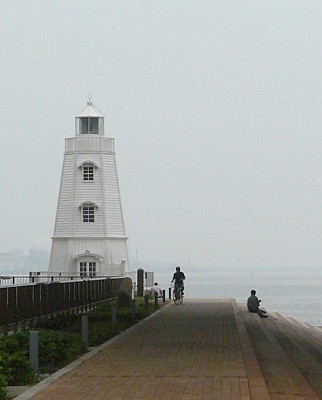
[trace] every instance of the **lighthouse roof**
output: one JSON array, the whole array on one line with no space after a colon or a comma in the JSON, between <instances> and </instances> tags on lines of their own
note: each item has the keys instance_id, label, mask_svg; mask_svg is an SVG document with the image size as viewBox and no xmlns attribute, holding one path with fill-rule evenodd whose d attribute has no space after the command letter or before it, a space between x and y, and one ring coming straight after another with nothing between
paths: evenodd
<instances>
[{"instance_id":1,"label":"lighthouse roof","mask_svg":"<svg viewBox=\"0 0 322 400\"><path fill-rule=\"evenodd\" d=\"M104 118L104 115L95 107L94 107L92 102L90 99L87 101L87 105L76 117L76 118L87 117L100 117Z\"/></svg>"}]
</instances>

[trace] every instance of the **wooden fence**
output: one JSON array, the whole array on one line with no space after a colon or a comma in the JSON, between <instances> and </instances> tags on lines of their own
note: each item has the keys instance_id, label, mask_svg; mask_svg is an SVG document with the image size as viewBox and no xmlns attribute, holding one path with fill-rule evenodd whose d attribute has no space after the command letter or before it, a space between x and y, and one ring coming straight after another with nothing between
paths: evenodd
<instances>
[{"instance_id":1,"label":"wooden fence","mask_svg":"<svg viewBox=\"0 0 322 400\"><path fill-rule=\"evenodd\" d=\"M48 316L70 311L81 312L107 300L115 298L120 291L125 280L129 280L129 278L106 278L104 279L80 280L46 283L34 283L22 285L4 287L0 287L0 326L8 326L13 325L17 326L19 322L30 320L41 317Z\"/></svg>"}]
</instances>

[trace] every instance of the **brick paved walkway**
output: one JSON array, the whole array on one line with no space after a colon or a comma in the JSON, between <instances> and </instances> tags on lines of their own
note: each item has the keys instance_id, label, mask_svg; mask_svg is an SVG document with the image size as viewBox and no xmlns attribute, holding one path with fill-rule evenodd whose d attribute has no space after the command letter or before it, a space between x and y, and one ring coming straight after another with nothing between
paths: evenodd
<instances>
[{"instance_id":1,"label":"brick paved walkway","mask_svg":"<svg viewBox=\"0 0 322 400\"><path fill-rule=\"evenodd\" d=\"M257 367L252 348L239 339L244 336L236 320L232 303L229 299L214 301L192 301L178 306L171 304L163 308L148 319L136 325L126 334L120 337L97 354L43 388L32 396L26 392L17 399L50 400L91 400L121 400L147 399L168 400L172 399L181 400L206 399L227 400L268 399L267 391Z\"/></svg>"}]
</instances>

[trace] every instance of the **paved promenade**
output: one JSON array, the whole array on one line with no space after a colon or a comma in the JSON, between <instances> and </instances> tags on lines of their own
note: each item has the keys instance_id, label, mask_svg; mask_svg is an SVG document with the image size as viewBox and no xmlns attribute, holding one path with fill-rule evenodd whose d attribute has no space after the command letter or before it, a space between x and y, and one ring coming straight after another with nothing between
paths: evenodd
<instances>
[{"instance_id":1,"label":"paved promenade","mask_svg":"<svg viewBox=\"0 0 322 400\"><path fill-rule=\"evenodd\" d=\"M138 324L98 353L31 396L28 392L20 395L18 399L49 400L81 400L156 399L161 400L174 399L178 400L203 399L250 399L250 388L232 304L230 300L221 301L217 299L216 302L197 301L187 302L179 307L171 303L143 322ZM261 400L268 398L260 377L255 376L254 389L258 394L257 398Z\"/></svg>"},{"instance_id":2,"label":"paved promenade","mask_svg":"<svg viewBox=\"0 0 322 400\"><path fill-rule=\"evenodd\" d=\"M304 327L295 321L289 321L278 315L262 320L255 314L248 313L243 306L238 306L234 300L227 299L223 300L217 299L212 301L200 300L187 301L182 305L169 304L123 334L96 349L56 374L20 395L16 400L132 400L136 399L165 400L194 400L198 399L235 400L317 400L321 398L317 393L322 393L322 355L320 351L322 342L322 332L312 327Z\"/></svg>"}]
</instances>

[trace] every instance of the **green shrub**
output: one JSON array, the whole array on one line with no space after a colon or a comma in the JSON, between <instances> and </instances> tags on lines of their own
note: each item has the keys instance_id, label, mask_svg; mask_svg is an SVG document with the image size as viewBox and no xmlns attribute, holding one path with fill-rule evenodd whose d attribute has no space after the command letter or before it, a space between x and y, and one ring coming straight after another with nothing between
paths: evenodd
<instances>
[{"instance_id":1,"label":"green shrub","mask_svg":"<svg viewBox=\"0 0 322 400\"><path fill-rule=\"evenodd\" d=\"M50 372L63 364L68 362L72 360L79 354L85 351L85 347L80 337L72 334L66 333L45 331L41 331L39 338L39 354L40 368L42 372Z\"/></svg>"},{"instance_id":2,"label":"green shrub","mask_svg":"<svg viewBox=\"0 0 322 400\"><path fill-rule=\"evenodd\" d=\"M24 352L24 354L28 355L29 353L29 332L27 331L19 331L15 332L11 335L4 338L4 348L10 353L12 353L19 349Z\"/></svg>"},{"instance_id":3,"label":"green shrub","mask_svg":"<svg viewBox=\"0 0 322 400\"><path fill-rule=\"evenodd\" d=\"M124 292L120 292L118 295L117 303L119 307L130 307L132 299L131 298L128 294Z\"/></svg>"},{"instance_id":4,"label":"green shrub","mask_svg":"<svg viewBox=\"0 0 322 400\"><path fill-rule=\"evenodd\" d=\"M127 308L120 308L117 313L117 316L118 320L126 322L132 323L133 318L132 317L131 309Z\"/></svg>"},{"instance_id":5,"label":"green shrub","mask_svg":"<svg viewBox=\"0 0 322 400\"><path fill-rule=\"evenodd\" d=\"M8 379L8 385L16 385L20 386L32 384L37 382L37 378L35 373L31 367L29 359L22 351L17 350L12 354L9 355L8 365L12 371Z\"/></svg>"},{"instance_id":6,"label":"green shrub","mask_svg":"<svg viewBox=\"0 0 322 400\"><path fill-rule=\"evenodd\" d=\"M7 337L0 337L0 385L26 385L35 383L37 378L31 366L29 359L29 331L19 331ZM69 333L64 333L60 332L39 330L39 366L41 372L53 372L65 364L75 359L80 354L86 350L81 340L80 336ZM1 389L0 391L0 400L1 398Z\"/></svg>"},{"instance_id":7,"label":"green shrub","mask_svg":"<svg viewBox=\"0 0 322 400\"><path fill-rule=\"evenodd\" d=\"M111 321L111 311L110 307L106 307L100 306L99 308L92 310L89 314L89 320L92 321Z\"/></svg>"},{"instance_id":8,"label":"green shrub","mask_svg":"<svg viewBox=\"0 0 322 400\"><path fill-rule=\"evenodd\" d=\"M89 330L89 346L97 346L105 342L110 339L117 333L115 329L110 325L108 326L105 322L99 321L95 321L95 320L90 323Z\"/></svg>"},{"instance_id":9,"label":"green shrub","mask_svg":"<svg viewBox=\"0 0 322 400\"><path fill-rule=\"evenodd\" d=\"M35 326L38 328L41 328L55 330L61 330L71 332L79 332L81 328L81 319L80 315L70 314L62 314L53 318L50 318L39 320Z\"/></svg>"},{"instance_id":10,"label":"green shrub","mask_svg":"<svg viewBox=\"0 0 322 400\"><path fill-rule=\"evenodd\" d=\"M34 383L36 379L34 372L31 367L29 359L29 350L28 333L24 331L19 331L10 336L1 338L2 358L2 366L3 368L5 363L6 368L2 369L5 373L7 385L26 385Z\"/></svg>"},{"instance_id":11,"label":"green shrub","mask_svg":"<svg viewBox=\"0 0 322 400\"><path fill-rule=\"evenodd\" d=\"M0 398L1 400L6 398L6 387L8 384L8 377L11 373L11 371L9 367L7 362L8 360L8 354L6 353L1 349L0 350Z\"/></svg>"}]
</instances>

